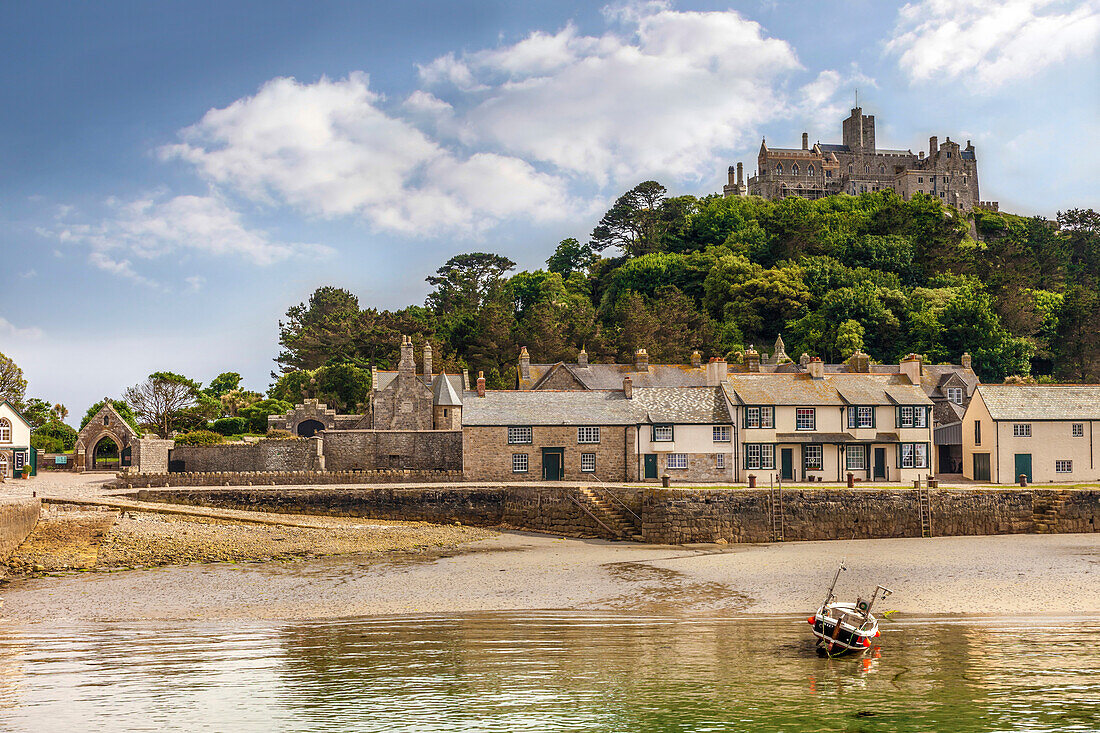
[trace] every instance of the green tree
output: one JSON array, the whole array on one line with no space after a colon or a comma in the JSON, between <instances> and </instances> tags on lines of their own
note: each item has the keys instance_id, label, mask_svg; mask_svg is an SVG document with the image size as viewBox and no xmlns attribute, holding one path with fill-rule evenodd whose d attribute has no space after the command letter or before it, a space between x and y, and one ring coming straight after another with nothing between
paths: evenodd
<instances>
[{"instance_id":1,"label":"green tree","mask_svg":"<svg viewBox=\"0 0 1100 733\"><path fill-rule=\"evenodd\" d=\"M18 410L22 408L27 385L22 369L10 358L0 352L0 400L7 400Z\"/></svg>"},{"instance_id":2,"label":"green tree","mask_svg":"<svg viewBox=\"0 0 1100 733\"><path fill-rule=\"evenodd\" d=\"M39 450L56 453L73 451L78 435L77 431L67 424L55 419L46 423L34 431L31 438L31 445Z\"/></svg>"},{"instance_id":3,"label":"green tree","mask_svg":"<svg viewBox=\"0 0 1100 733\"><path fill-rule=\"evenodd\" d=\"M37 398L31 398L25 402L21 413L30 425L32 431L36 430L54 418L53 408L48 401Z\"/></svg>"},{"instance_id":4,"label":"green tree","mask_svg":"<svg viewBox=\"0 0 1100 733\"><path fill-rule=\"evenodd\" d=\"M1057 347L1053 350L1056 355L1055 375L1062 380L1077 382L1100 382L1100 296L1095 282L1086 282L1067 288L1058 317L1057 332Z\"/></svg>"},{"instance_id":5,"label":"green tree","mask_svg":"<svg viewBox=\"0 0 1100 733\"><path fill-rule=\"evenodd\" d=\"M200 385L196 382L176 373L168 372L154 372L145 381L129 388L126 393L126 400L137 419L155 428L164 437L169 437L182 421L191 422L192 414L188 411L197 405L200 395Z\"/></svg>"},{"instance_id":6,"label":"green tree","mask_svg":"<svg viewBox=\"0 0 1100 733\"><path fill-rule=\"evenodd\" d=\"M546 262L549 272L560 274L564 278L568 278L570 274L577 272L586 273L597 257L588 245L582 244L575 238L568 238L561 241L553 254Z\"/></svg>"},{"instance_id":7,"label":"green tree","mask_svg":"<svg viewBox=\"0 0 1100 733\"><path fill-rule=\"evenodd\" d=\"M206 394L216 398L220 398L227 393L239 389L242 378L240 374L235 372L225 372L214 378L207 387L203 390Z\"/></svg>"},{"instance_id":8,"label":"green tree","mask_svg":"<svg viewBox=\"0 0 1100 733\"><path fill-rule=\"evenodd\" d=\"M461 314L477 312L501 286L503 276L515 267L515 263L506 257L500 255L483 253L471 253L454 256L437 270L437 274L425 280L435 288L427 297L426 305L437 314Z\"/></svg>"},{"instance_id":9,"label":"green tree","mask_svg":"<svg viewBox=\"0 0 1100 733\"><path fill-rule=\"evenodd\" d=\"M655 181L644 181L618 198L611 208L607 211L591 234L590 248L599 253L611 247L617 247L629 256L638 256L659 250L669 222L661 210L667 192L665 188Z\"/></svg>"},{"instance_id":10,"label":"green tree","mask_svg":"<svg viewBox=\"0 0 1100 733\"><path fill-rule=\"evenodd\" d=\"M238 414L249 421L249 428L251 432L259 434L266 434L268 430L268 415L283 415L292 410L294 405L287 401L276 399L265 399L242 408Z\"/></svg>"},{"instance_id":11,"label":"green tree","mask_svg":"<svg viewBox=\"0 0 1100 733\"><path fill-rule=\"evenodd\" d=\"M358 324L360 313L357 298L346 290L329 286L324 286L314 291L307 302L291 307L286 314L286 320L279 322L279 343L282 349L276 360L282 371L316 368L332 358L353 359L357 356L357 340L360 335Z\"/></svg>"},{"instance_id":12,"label":"green tree","mask_svg":"<svg viewBox=\"0 0 1100 733\"><path fill-rule=\"evenodd\" d=\"M864 327L857 321L849 319L839 325L836 331L835 348L841 359L846 360L854 353L864 348L863 338L865 331Z\"/></svg>"}]
</instances>

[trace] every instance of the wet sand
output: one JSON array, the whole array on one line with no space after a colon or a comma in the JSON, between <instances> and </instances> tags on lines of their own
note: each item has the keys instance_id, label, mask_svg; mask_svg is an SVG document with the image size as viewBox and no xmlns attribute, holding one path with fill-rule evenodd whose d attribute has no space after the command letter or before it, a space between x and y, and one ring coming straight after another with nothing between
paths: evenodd
<instances>
[{"instance_id":1,"label":"wet sand","mask_svg":"<svg viewBox=\"0 0 1100 733\"><path fill-rule=\"evenodd\" d=\"M355 555L239 565L221 563L13 580L2 589L4 617L17 622L128 621L146 619L297 619L507 610L619 610L643 614L735 616L761 614L801 614L817 606L839 558L845 558L849 568L837 588L841 597L869 592L880 582L896 592L881 608L913 615L946 614L1008 615L1023 614L1100 615L1100 535L1031 535L782 543L769 545L666 547L559 538L518 533L505 533L446 550L431 549L371 556Z\"/></svg>"}]
</instances>

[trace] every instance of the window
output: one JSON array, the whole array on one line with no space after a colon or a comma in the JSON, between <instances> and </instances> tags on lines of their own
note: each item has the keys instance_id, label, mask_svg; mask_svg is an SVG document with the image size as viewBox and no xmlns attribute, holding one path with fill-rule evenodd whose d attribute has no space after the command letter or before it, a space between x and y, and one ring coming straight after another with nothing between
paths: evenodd
<instances>
[{"instance_id":1,"label":"window","mask_svg":"<svg viewBox=\"0 0 1100 733\"><path fill-rule=\"evenodd\" d=\"M103 418L103 424L106 426L110 424L110 419L109 415L105 415Z\"/></svg>"},{"instance_id":2,"label":"window","mask_svg":"<svg viewBox=\"0 0 1100 733\"><path fill-rule=\"evenodd\" d=\"M899 445L900 453L900 467L905 468L928 468L927 458L928 446L924 443L903 443Z\"/></svg>"},{"instance_id":3,"label":"window","mask_svg":"<svg viewBox=\"0 0 1100 733\"><path fill-rule=\"evenodd\" d=\"M946 390L948 402L949 401L956 404L962 404L964 395L963 389L958 387L950 387Z\"/></svg>"},{"instance_id":4,"label":"window","mask_svg":"<svg viewBox=\"0 0 1100 733\"><path fill-rule=\"evenodd\" d=\"M529 426L521 426L517 427L508 427L508 444L532 444L532 428Z\"/></svg>"},{"instance_id":5,"label":"window","mask_svg":"<svg viewBox=\"0 0 1100 733\"><path fill-rule=\"evenodd\" d=\"M807 169L807 175L811 177L815 176L815 167L811 164L810 164Z\"/></svg>"},{"instance_id":6,"label":"window","mask_svg":"<svg viewBox=\"0 0 1100 733\"><path fill-rule=\"evenodd\" d=\"M1013 425L1013 437L1031 437L1031 425L1027 423L1017 423Z\"/></svg>"},{"instance_id":7,"label":"window","mask_svg":"<svg viewBox=\"0 0 1100 733\"><path fill-rule=\"evenodd\" d=\"M595 471L596 465L596 453L581 453L581 471L587 473Z\"/></svg>"},{"instance_id":8,"label":"window","mask_svg":"<svg viewBox=\"0 0 1100 733\"><path fill-rule=\"evenodd\" d=\"M731 442L731 430L730 426L714 426L712 430L713 438L713 442Z\"/></svg>"},{"instance_id":9,"label":"window","mask_svg":"<svg viewBox=\"0 0 1100 733\"><path fill-rule=\"evenodd\" d=\"M775 171L776 175L782 175L783 173L783 169L782 164L777 164Z\"/></svg>"},{"instance_id":10,"label":"window","mask_svg":"<svg viewBox=\"0 0 1100 733\"><path fill-rule=\"evenodd\" d=\"M948 176L943 176L943 183L948 183Z\"/></svg>"},{"instance_id":11,"label":"window","mask_svg":"<svg viewBox=\"0 0 1100 733\"><path fill-rule=\"evenodd\" d=\"M726 454L720 453L715 455L715 465L716 469L726 469Z\"/></svg>"},{"instance_id":12,"label":"window","mask_svg":"<svg viewBox=\"0 0 1100 733\"><path fill-rule=\"evenodd\" d=\"M760 414L761 408L757 407L747 407L745 414L745 428L760 428Z\"/></svg>"},{"instance_id":13,"label":"window","mask_svg":"<svg viewBox=\"0 0 1100 733\"><path fill-rule=\"evenodd\" d=\"M0 443L10 443L12 440L12 430L10 421L5 418L0 420Z\"/></svg>"},{"instance_id":14,"label":"window","mask_svg":"<svg viewBox=\"0 0 1100 733\"><path fill-rule=\"evenodd\" d=\"M1072 460L1055 460L1055 473L1071 473L1073 469L1072 468Z\"/></svg>"},{"instance_id":15,"label":"window","mask_svg":"<svg viewBox=\"0 0 1100 733\"><path fill-rule=\"evenodd\" d=\"M13 454L14 462L14 469L17 473L22 469L25 463L26 459L26 454L23 452L16 452Z\"/></svg>"},{"instance_id":16,"label":"window","mask_svg":"<svg viewBox=\"0 0 1100 733\"><path fill-rule=\"evenodd\" d=\"M974 424L974 441L975 445L980 446L982 441L981 430L981 421L976 420Z\"/></svg>"},{"instance_id":17,"label":"window","mask_svg":"<svg viewBox=\"0 0 1100 733\"><path fill-rule=\"evenodd\" d=\"M850 407L848 411L848 428L870 428L874 427L874 408L869 406L858 406L856 407Z\"/></svg>"},{"instance_id":18,"label":"window","mask_svg":"<svg viewBox=\"0 0 1100 733\"><path fill-rule=\"evenodd\" d=\"M655 442L671 442L674 438L674 433L672 425L654 425L652 431L652 440Z\"/></svg>"},{"instance_id":19,"label":"window","mask_svg":"<svg viewBox=\"0 0 1100 733\"><path fill-rule=\"evenodd\" d=\"M512 454L512 469L513 473L524 473L528 472L528 455L524 453L520 453L516 454Z\"/></svg>"},{"instance_id":20,"label":"window","mask_svg":"<svg viewBox=\"0 0 1100 733\"><path fill-rule=\"evenodd\" d=\"M600 442L600 427L578 427L577 432L577 442L583 444L595 444Z\"/></svg>"},{"instance_id":21,"label":"window","mask_svg":"<svg viewBox=\"0 0 1100 733\"><path fill-rule=\"evenodd\" d=\"M884 164L880 164L879 169L879 173L881 174L885 174L886 170L886 169Z\"/></svg>"},{"instance_id":22,"label":"window","mask_svg":"<svg viewBox=\"0 0 1100 733\"><path fill-rule=\"evenodd\" d=\"M768 444L746 444L746 468L753 469L770 469L774 468L774 445Z\"/></svg>"},{"instance_id":23,"label":"window","mask_svg":"<svg viewBox=\"0 0 1100 733\"><path fill-rule=\"evenodd\" d=\"M848 446L846 452L846 465L848 470L866 470L866 452L864 446L858 446Z\"/></svg>"},{"instance_id":24,"label":"window","mask_svg":"<svg viewBox=\"0 0 1100 733\"><path fill-rule=\"evenodd\" d=\"M914 407L914 427L922 428L927 426L926 417L927 419L927 413L925 409L920 407Z\"/></svg>"},{"instance_id":25,"label":"window","mask_svg":"<svg viewBox=\"0 0 1100 733\"><path fill-rule=\"evenodd\" d=\"M918 183L922 183L922 185L924 181L923 177L918 177Z\"/></svg>"},{"instance_id":26,"label":"window","mask_svg":"<svg viewBox=\"0 0 1100 733\"><path fill-rule=\"evenodd\" d=\"M800 169L797 163L796 163L792 165L792 175L798 175L800 171Z\"/></svg>"},{"instance_id":27,"label":"window","mask_svg":"<svg viewBox=\"0 0 1100 733\"><path fill-rule=\"evenodd\" d=\"M668 469L687 469L687 455L682 453L670 453L668 456L666 465Z\"/></svg>"},{"instance_id":28,"label":"window","mask_svg":"<svg viewBox=\"0 0 1100 733\"><path fill-rule=\"evenodd\" d=\"M803 446L804 470L823 470L823 446L819 444L811 444Z\"/></svg>"},{"instance_id":29,"label":"window","mask_svg":"<svg viewBox=\"0 0 1100 733\"><path fill-rule=\"evenodd\" d=\"M1081 423L1073 423L1072 426L1072 437L1083 437L1084 433L1083 424Z\"/></svg>"},{"instance_id":30,"label":"window","mask_svg":"<svg viewBox=\"0 0 1100 733\"><path fill-rule=\"evenodd\" d=\"M814 430L816 422L815 415L815 408L796 408L796 430Z\"/></svg>"},{"instance_id":31,"label":"window","mask_svg":"<svg viewBox=\"0 0 1100 733\"><path fill-rule=\"evenodd\" d=\"M900 414L899 427L913 427L913 408L910 406L904 406L900 407Z\"/></svg>"},{"instance_id":32,"label":"window","mask_svg":"<svg viewBox=\"0 0 1100 733\"><path fill-rule=\"evenodd\" d=\"M774 408L770 407L761 407L761 428L774 428Z\"/></svg>"},{"instance_id":33,"label":"window","mask_svg":"<svg viewBox=\"0 0 1100 733\"><path fill-rule=\"evenodd\" d=\"M444 407L446 408L443 408L443 416L444 418L448 417L448 408Z\"/></svg>"}]
</instances>

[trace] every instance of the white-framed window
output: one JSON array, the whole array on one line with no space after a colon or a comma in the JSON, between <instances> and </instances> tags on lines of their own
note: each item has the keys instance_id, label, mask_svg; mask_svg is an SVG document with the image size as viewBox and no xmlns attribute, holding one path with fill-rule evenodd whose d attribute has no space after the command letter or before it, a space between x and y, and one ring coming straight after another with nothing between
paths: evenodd
<instances>
[{"instance_id":1,"label":"white-framed window","mask_svg":"<svg viewBox=\"0 0 1100 733\"><path fill-rule=\"evenodd\" d=\"M804 470L823 470L823 446L819 444L808 444L803 447Z\"/></svg>"},{"instance_id":2,"label":"white-framed window","mask_svg":"<svg viewBox=\"0 0 1100 733\"><path fill-rule=\"evenodd\" d=\"M746 468L753 469L770 469L774 468L774 445L770 444L746 444Z\"/></svg>"},{"instance_id":3,"label":"white-framed window","mask_svg":"<svg viewBox=\"0 0 1100 733\"><path fill-rule=\"evenodd\" d=\"M6 456L0 456L0 477L6 478L8 474L8 464Z\"/></svg>"},{"instance_id":4,"label":"white-framed window","mask_svg":"<svg viewBox=\"0 0 1100 733\"><path fill-rule=\"evenodd\" d=\"M924 443L902 443L899 447L901 453L900 464L902 468L928 468L928 446Z\"/></svg>"},{"instance_id":5,"label":"white-framed window","mask_svg":"<svg viewBox=\"0 0 1100 733\"><path fill-rule=\"evenodd\" d=\"M668 469L686 469L688 465L687 454L681 453L670 453L668 456L666 465Z\"/></svg>"},{"instance_id":6,"label":"white-framed window","mask_svg":"<svg viewBox=\"0 0 1100 733\"><path fill-rule=\"evenodd\" d=\"M816 413L815 408L796 408L796 430L814 430L816 423Z\"/></svg>"},{"instance_id":7,"label":"white-framed window","mask_svg":"<svg viewBox=\"0 0 1100 733\"><path fill-rule=\"evenodd\" d=\"M957 404L962 404L964 397L964 390L959 387L949 387L946 391L948 401Z\"/></svg>"},{"instance_id":8,"label":"white-framed window","mask_svg":"<svg viewBox=\"0 0 1100 733\"><path fill-rule=\"evenodd\" d=\"M855 407L850 407L848 411L848 428L870 428L874 427L874 408L870 406L857 406Z\"/></svg>"},{"instance_id":9,"label":"white-framed window","mask_svg":"<svg viewBox=\"0 0 1100 733\"><path fill-rule=\"evenodd\" d=\"M652 431L652 440L655 442L671 442L674 438L674 433L672 425L654 425Z\"/></svg>"},{"instance_id":10,"label":"white-framed window","mask_svg":"<svg viewBox=\"0 0 1100 733\"><path fill-rule=\"evenodd\" d=\"M1084 428L1083 423L1073 423L1071 428L1072 432L1072 437L1084 437Z\"/></svg>"},{"instance_id":11,"label":"white-framed window","mask_svg":"<svg viewBox=\"0 0 1100 733\"><path fill-rule=\"evenodd\" d=\"M913 427L913 407L909 406L902 406L900 409L900 418L899 427Z\"/></svg>"},{"instance_id":12,"label":"white-framed window","mask_svg":"<svg viewBox=\"0 0 1100 733\"><path fill-rule=\"evenodd\" d=\"M586 473L595 471L596 467L596 453L581 453L581 471Z\"/></svg>"},{"instance_id":13,"label":"white-framed window","mask_svg":"<svg viewBox=\"0 0 1100 733\"><path fill-rule=\"evenodd\" d=\"M531 444L533 439L532 434L532 427L528 426L517 426L513 427L508 427L508 444Z\"/></svg>"},{"instance_id":14,"label":"white-framed window","mask_svg":"<svg viewBox=\"0 0 1100 733\"><path fill-rule=\"evenodd\" d=\"M762 407L747 407L745 411L745 428L760 428L760 415Z\"/></svg>"},{"instance_id":15,"label":"white-framed window","mask_svg":"<svg viewBox=\"0 0 1100 733\"><path fill-rule=\"evenodd\" d=\"M848 470L866 470L866 451L864 446L860 445L849 445L846 450L846 466Z\"/></svg>"},{"instance_id":16,"label":"white-framed window","mask_svg":"<svg viewBox=\"0 0 1100 733\"><path fill-rule=\"evenodd\" d=\"M0 418L0 443L8 443L12 442L12 429L10 421L5 418Z\"/></svg>"},{"instance_id":17,"label":"white-framed window","mask_svg":"<svg viewBox=\"0 0 1100 733\"><path fill-rule=\"evenodd\" d=\"M528 472L529 463L528 454L524 453L512 454L512 473L524 473Z\"/></svg>"},{"instance_id":18,"label":"white-framed window","mask_svg":"<svg viewBox=\"0 0 1100 733\"><path fill-rule=\"evenodd\" d=\"M1013 437L1031 437L1031 424L1027 423L1015 423L1013 426Z\"/></svg>"},{"instance_id":19,"label":"white-framed window","mask_svg":"<svg viewBox=\"0 0 1100 733\"><path fill-rule=\"evenodd\" d=\"M731 426L713 426L712 432L713 442L731 442Z\"/></svg>"},{"instance_id":20,"label":"white-framed window","mask_svg":"<svg viewBox=\"0 0 1100 733\"><path fill-rule=\"evenodd\" d=\"M901 467L906 468L910 468L914 467L914 463L913 444L908 443L900 444L901 456Z\"/></svg>"},{"instance_id":21,"label":"white-framed window","mask_svg":"<svg viewBox=\"0 0 1100 733\"><path fill-rule=\"evenodd\" d=\"M913 425L915 427L922 428L927 426L927 411L921 407L913 407L914 412Z\"/></svg>"},{"instance_id":22,"label":"white-framed window","mask_svg":"<svg viewBox=\"0 0 1100 733\"><path fill-rule=\"evenodd\" d=\"M761 407L761 428L769 429L774 427L774 407Z\"/></svg>"},{"instance_id":23,"label":"white-framed window","mask_svg":"<svg viewBox=\"0 0 1100 733\"><path fill-rule=\"evenodd\" d=\"M726 469L726 454L722 453L717 453L719 454L715 454L715 465L716 469Z\"/></svg>"},{"instance_id":24,"label":"white-framed window","mask_svg":"<svg viewBox=\"0 0 1100 733\"><path fill-rule=\"evenodd\" d=\"M1072 460L1055 460L1055 473L1072 473Z\"/></svg>"},{"instance_id":25,"label":"white-framed window","mask_svg":"<svg viewBox=\"0 0 1100 733\"><path fill-rule=\"evenodd\" d=\"M578 443L585 444L595 444L600 443L600 427L585 426L577 428L577 437Z\"/></svg>"}]
</instances>

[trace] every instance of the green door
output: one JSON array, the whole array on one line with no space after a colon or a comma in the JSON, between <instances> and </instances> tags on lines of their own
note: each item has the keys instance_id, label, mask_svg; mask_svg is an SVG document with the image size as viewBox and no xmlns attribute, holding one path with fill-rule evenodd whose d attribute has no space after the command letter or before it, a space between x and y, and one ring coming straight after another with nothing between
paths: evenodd
<instances>
[{"instance_id":1,"label":"green door","mask_svg":"<svg viewBox=\"0 0 1100 733\"><path fill-rule=\"evenodd\" d=\"M644 454L644 479L654 479L658 478L657 458L657 454Z\"/></svg>"},{"instance_id":2,"label":"green door","mask_svg":"<svg viewBox=\"0 0 1100 733\"><path fill-rule=\"evenodd\" d=\"M874 450L874 478L880 478L884 479L887 478L886 467L886 449L883 447L876 447Z\"/></svg>"},{"instance_id":3,"label":"green door","mask_svg":"<svg viewBox=\"0 0 1100 733\"><path fill-rule=\"evenodd\" d=\"M1032 458L1031 454L1015 454L1015 469L1013 478L1016 479L1022 474L1026 477L1028 483L1032 483Z\"/></svg>"},{"instance_id":4,"label":"green door","mask_svg":"<svg viewBox=\"0 0 1100 733\"><path fill-rule=\"evenodd\" d=\"M781 476L783 480L794 480L793 457L793 449L789 448L783 448L781 451Z\"/></svg>"},{"instance_id":5,"label":"green door","mask_svg":"<svg viewBox=\"0 0 1100 733\"><path fill-rule=\"evenodd\" d=\"M563 448L542 448L542 476L544 480L561 480L563 477Z\"/></svg>"},{"instance_id":6,"label":"green door","mask_svg":"<svg viewBox=\"0 0 1100 733\"><path fill-rule=\"evenodd\" d=\"M986 453L975 453L973 456L973 476L975 481L983 481L987 482L991 480L990 461L990 454Z\"/></svg>"}]
</instances>

